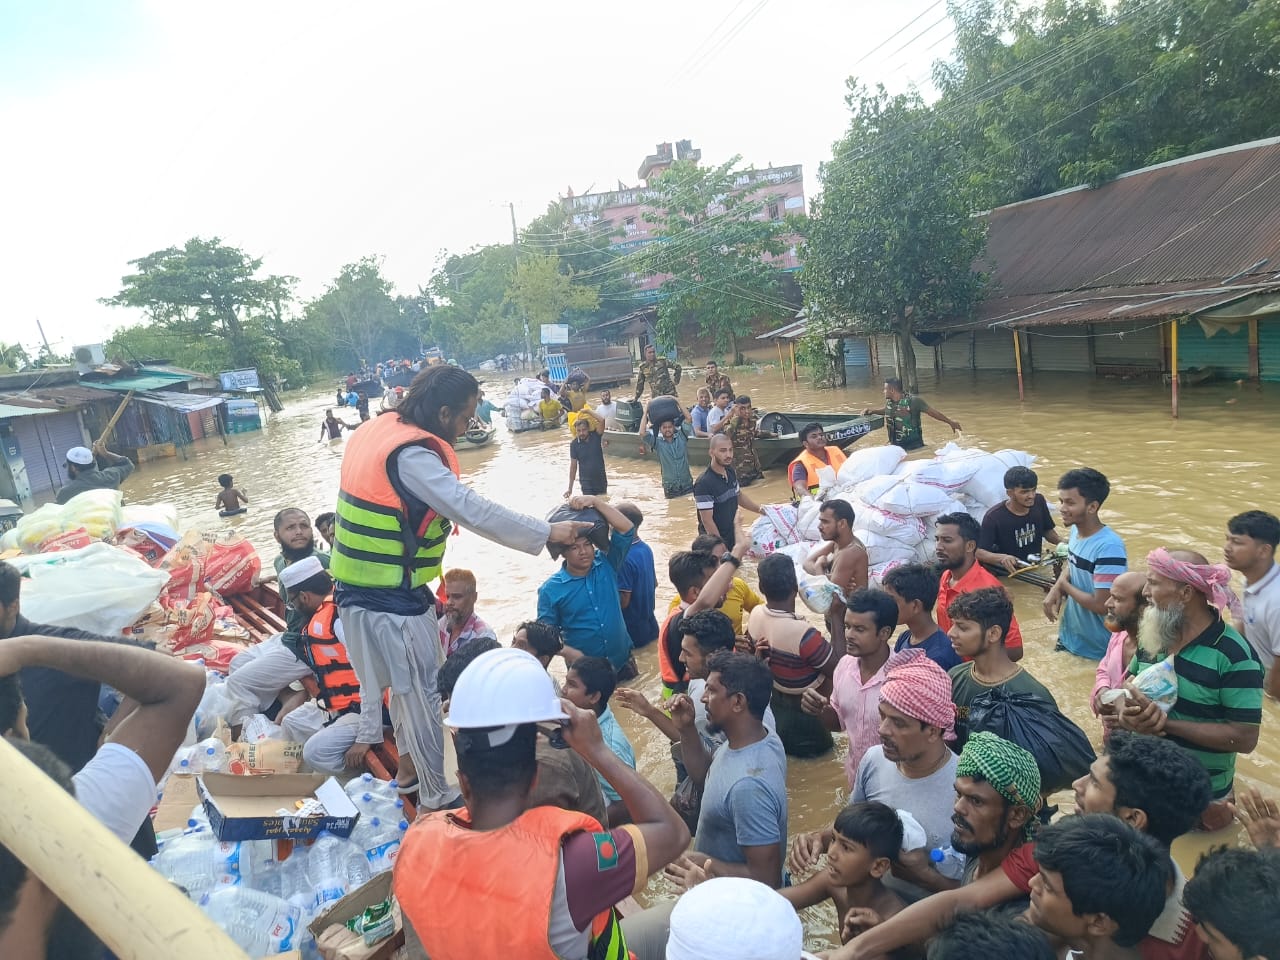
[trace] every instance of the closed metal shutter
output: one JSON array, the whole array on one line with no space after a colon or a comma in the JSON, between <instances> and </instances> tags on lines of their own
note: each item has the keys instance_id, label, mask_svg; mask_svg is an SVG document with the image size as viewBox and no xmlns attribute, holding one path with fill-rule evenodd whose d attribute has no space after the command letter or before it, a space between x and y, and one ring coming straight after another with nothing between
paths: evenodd
<instances>
[{"instance_id":1,"label":"closed metal shutter","mask_svg":"<svg viewBox=\"0 0 1280 960\"><path fill-rule=\"evenodd\" d=\"M1161 369L1164 362L1164 355L1161 331L1161 324L1149 321L1098 324L1094 326L1095 342L1095 357L1098 365L1117 365Z\"/></svg>"},{"instance_id":2,"label":"closed metal shutter","mask_svg":"<svg viewBox=\"0 0 1280 960\"><path fill-rule=\"evenodd\" d=\"M1024 370L1048 372L1093 372L1089 354L1089 332L1086 324L1072 325L1036 326L1025 329L1028 356L1024 354Z\"/></svg>"},{"instance_id":3,"label":"closed metal shutter","mask_svg":"<svg viewBox=\"0 0 1280 960\"><path fill-rule=\"evenodd\" d=\"M1260 378L1269 381L1280 381L1280 317L1267 317L1258 321L1258 341Z\"/></svg>"},{"instance_id":4,"label":"closed metal shutter","mask_svg":"<svg viewBox=\"0 0 1280 960\"><path fill-rule=\"evenodd\" d=\"M844 362L846 367L867 368L871 367L871 356L869 339L860 337L844 338Z\"/></svg>"},{"instance_id":5,"label":"closed metal shutter","mask_svg":"<svg viewBox=\"0 0 1280 960\"><path fill-rule=\"evenodd\" d=\"M963 332L952 336L943 342L939 347L939 352L943 369L955 371L972 369L972 356L973 336L971 332Z\"/></svg>"},{"instance_id":6,"label":"closed metal shutter","mask_svg":"<svg viewBox=\"0 0 1280 960\"><path fill-rule=\"evenodd\" d=\"M991 370L1012 371L1016 369L1016 364L1013 346L1012 332L1007 330L983 330L974 332L974 368L981 370Z\"/></svg>"},{"instance_id":7,"label":"closed metal shutter","mask_svg":"<svg viewBox=\"0 0 1280 960\"><path fill-rule=\"evenodd\" d=\"M67 481L64 465L67 450L86 444L78 413L59 414L26 416L14 420L14 434L19 443L33 496L61 488Z\"/></svg>"},{"instance_id":8,"label":"closed metal shutter","mask_svg":"<svg viewBox=\"0 0 1280 960\"><path fill-rule=\"evenodd\" d=\"M898 366L896 352L896 338L891 335L878 335L869 338L872 348L872 354L878 369L887 373L897 371Z\"/></svg>"},{"instance_id":9,"label":"closed metal shutter","mask_svg":"<svg viewBox=\"0 0 1280 960\"><path fill-rule=\"evenodd\" d=\"M1248 340L1247 323L1242 323L1233 331L1224 329L1207 338L1199 322L1193 320L1178 324L1178 365L1180 372L1192 368L1213 367L1223 375L1244 376L1248 375ZM1280 377L1280 370L1274 369L1280 361L1280 350L1276 350L1274 354L1272 377ZM1259 323L1260 349L1260 364L1266 364L1261 342L1264 324ZM1280 346L1280 336L1276 336L1277 346Z\"/></svg>"}]
</instances>

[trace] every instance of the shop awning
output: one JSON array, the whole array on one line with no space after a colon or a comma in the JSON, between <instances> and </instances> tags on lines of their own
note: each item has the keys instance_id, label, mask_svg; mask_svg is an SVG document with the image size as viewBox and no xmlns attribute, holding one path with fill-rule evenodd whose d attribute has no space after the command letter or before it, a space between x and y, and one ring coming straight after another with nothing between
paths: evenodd
<instances>
[{"instance_id":1,"label":"shop awning","mask_svg":"<svg viewBox=\"0 0 1280 960\"><path fill-rule=\"evenodd\" d=\"M160 405L186 413L195 412L217 406L225 402L222 397L183 393L171 391L154 390L138 395L137 399L149 403Z\"/></svg>"}]
</instances>

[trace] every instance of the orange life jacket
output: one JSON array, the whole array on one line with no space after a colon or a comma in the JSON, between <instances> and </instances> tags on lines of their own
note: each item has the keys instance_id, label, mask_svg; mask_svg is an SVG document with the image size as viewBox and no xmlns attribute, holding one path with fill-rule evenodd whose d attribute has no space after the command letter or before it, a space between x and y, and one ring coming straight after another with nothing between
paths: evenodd
<instances>
[{"instance_id":1,"label":"orange life jacket","mask_svg":"<svg viewBox=\"0 0 1280 960\"><path fill-rule=\"evenodd\" d=\"M467 810L420 815L404 837L393 877L394 894L431 960L513 957L522 960L564 960L549 946L549 928L562 844L567 836L582 831L600 833L603 829L597 820L584 814L544 805L529 809L508 825L488 832L472 830ZM628 955L615 912L611 908L592 919L590 957L624 960Z\"/></svg>"},{"instance_id":2,"label":"orange life jacket","mask_svg":"<svg viewBox=\"0 0 1280 960\"><path fill-rule=\"evenodd\" d=\"M819 483L817 472L819 468L829 467L837 472L847 459L846 455L838 448L834 446L826 446L825 451L828 458L827 463L806 449L801 452L788 466L788 481L790 482L793 467L798 463L804 466L807 474L805 484L811 493L816 493L819 488Z\"/></svg>"},{"instance_id":3,"label":"orange life jacket","mask_svg":"<svg viewBox=\"0 0 1280 960\"><path fill-rule=\"evenodd\" d=\"M688 686L688 674L684 663L679 660L677 655L674 660L668 644L671 625L678 615L685 613L682 605L671 612L661 625L658 641L658 647L661 679L666 687L676 692L684 692ZM681 638L669 638L674 640L678 651Z\"/></svg>"},{"instance_id":4,"label":"orange life jacket","mask_svg":"<svg viewBox=\"0 0 1280 960\"><path fill-rule=\"evenodd\" d=\"M451 523L408 491L398 475L398 454L409 446L422 446L436 453L457 478L461 472L452 446L434 434L401 420L398 415L387 415L364 424L350 435L342 462L330 572L336 581L356 587L417 589L439 577Z\"/></svg>"},{"instance_id":5,"label":"orange life jacket","mask_svg":"<svg viewBox=\"0 0 1280 960\"><path fill-rule=\"evenodd\" d=\"M308 662L319 679L320 697L330 714L337 716L360 711L360 684L342 643L337 639L334 626L338 616L338 609L331 596L324 600L310 620L304 634L304 644Z\"/></svg>"}]
</instances>

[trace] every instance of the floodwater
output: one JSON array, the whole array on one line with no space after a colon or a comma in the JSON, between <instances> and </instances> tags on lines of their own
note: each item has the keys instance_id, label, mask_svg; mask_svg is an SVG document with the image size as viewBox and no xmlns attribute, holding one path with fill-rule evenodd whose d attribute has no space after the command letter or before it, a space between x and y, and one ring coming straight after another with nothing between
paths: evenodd
<instances>
[{"instance_id":1,"label":"floodwater","mask_svg":"<svg viewBox=\"0 0 1280 960\"><path fill-rule=\"evenodd\" d=\"M1039 375L1029 383L1025 403L1020 403L1013 374L950 375L922 382L922 394L965 427L961 443L993 450L1010 447L1035 453L1042 490L1052 501L1058 475L1075 466L1093 466L1108 475L1113 489L1103 518L1125 539L1133 567L1156 545L1188 546L1219 562L1227 517L1248 508L1277 509L1271 494L1280 475L1280 388L1230 383L1184 388L1180 420L1170 419L1168 389L1156 383ZM125 483L129 502L176 502L183 526L215 529L229 522L258 547L266 564L275 554L271 516L285 506L299 506L314 515L333 508L344 441L319 442L320 424L333 392L321 389L294 398L257 433L200 441L182 458L145 464ZM489 447L458 450L464 477L478 492L518 509L543 516L560 501L568 479L567 430L510 435L502 426ZM556 567L546 554L531 558L465 532L450 541L448 565L472 568L479 580L479 611L506 642L519 622L536 615L536 588ZM636 501L646 516L640 532L656 553L661 611L673 595L664 573L670 553L687 547L697 530L691 499L663 500L656 461L608 459L611 498ZM1088 708L1095 664L1052 650L1055 631L1042 615L1040 589L1017 583L1011 587L1026 643L1025 666L1056 694L1062 709L1097 741L1100 729ZM771 366L732 370L733 383L763 410L856 411L879 402L879 383L867 379L837 391L816 390ZM827 826L847 794L839 751L830 758L789 763L791 832ZM664 792L674 785L667 741L645 722L619 708L618 717L632 739L640 771ZM1260 747L1238 763L1238 778L1280 794L1280 710L1268 702ZM221 472L230 472L251 502L247 516L220 521L213 505ZM775 470L749 490L756 502L781 502L789 499L782 471ZM1174 851L1186 869L1210 842L1233 842L1235 831L1180 842ZM654 697L658 689L657 655L652 646L639 652L639 688ZM818 909L805 915L812 946L820 946L833 932L834 911ZM925 435L931 449L950 439L947 426L925 418ZM652 896L667 892L660 877L649 885ZM878 433L858 445L884 443ZM503 395L499 381L488 392ZM755 582L750 563L744 576Z\"/></svg>"}]
</instances>

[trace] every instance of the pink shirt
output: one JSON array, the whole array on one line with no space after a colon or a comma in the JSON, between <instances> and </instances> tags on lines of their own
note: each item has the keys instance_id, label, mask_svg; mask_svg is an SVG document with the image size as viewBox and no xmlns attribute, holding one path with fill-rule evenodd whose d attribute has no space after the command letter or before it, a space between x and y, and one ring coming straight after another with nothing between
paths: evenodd
<instances>
[{"instance_id":1,"label":"pink shirt","mask_svg":"<svg viewBox=\"0 0 1280 960\"><path fill-rule=\"evenodd\" d=\"M1123 651L1128 632L1120 631L1111 634L1107 650L1097 667L1095 681L1090 700L1091 708L1097 716L1097 696L1102 689L1115 689L1122 686L1128 665L1124 660ZM1108 734L1115 724L1104 720L1104 732Z\"/></svg>"},{"instance_id":2,"label":"pink shirt","mask_svg":"<svg viewBox=\"0 0 1280 960\"><path fill-rule=\"evenodd\" d=\"M880 690L885 680L885 670L883 665L866 683L862 682L860 661L858 657L844 656L833 673L833 685L830 703L839 718L841 726L848 735L849 747L844 766L850 788L854 787L859 764L866 751L880 743L879 729L880 719L879 710Z\"/></svg>"}]
</instances>

